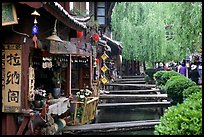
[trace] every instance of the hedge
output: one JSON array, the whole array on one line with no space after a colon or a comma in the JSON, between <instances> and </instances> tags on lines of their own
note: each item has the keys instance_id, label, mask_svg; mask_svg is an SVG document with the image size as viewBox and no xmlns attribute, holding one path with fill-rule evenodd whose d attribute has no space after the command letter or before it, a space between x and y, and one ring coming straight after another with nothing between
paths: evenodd
<instances>
[{"instance_id":1,"label":"hedge","mask_svg":"<svg viewBox=\"0 0 204 137\"><path fill-rule=\"evenodd\" d=\"M183 76L179 76L179 75L177 76L172 76L166 83L164 87L164 89L167 93L169 98L170 97L173 101L172 104L175 105L173 104L182 103L183 101L183 91L189 87L193 86L197 86L195 85L197 84L188 78Z\"/></svg>"},{"instance_id":2,"label":"hedge","mask_svg":"<svg viewBox=\"0 0 204 137\"><path fill-rule=\"evenodd\" d=\"M195 86L193 86L189 87L183 91L183 98L184 100L192 94L198 92L202 91L202 88L197 85Z\"/></svg>"},{"instance_id":3,"label":"hedge","mask_svg":"<svg viewBox=\"0 0 204 137\"><path fill-rule=\"evenodd\" d=\"M161 89L163 89L164 86L169 79L173 76L183 76L184 78L184 76L177 72L173 70L171 71L159 71L154 74L154 78L156 79L156 85Z\"/></svg>"},{"instance_id":4,"label":"hedge","mask_svg":"<svg viewBox=\"0 0 204 137\"><path fill-rule=\"evenodd\" d=\"M187 98L186 99L183 103L179 104L176 106L172 106L167 109L164 114L160 119L160 124L156 125L155 126L154 134L157 135L202 135L202 91L194 93Z\"/></svg>"}]
</instances>

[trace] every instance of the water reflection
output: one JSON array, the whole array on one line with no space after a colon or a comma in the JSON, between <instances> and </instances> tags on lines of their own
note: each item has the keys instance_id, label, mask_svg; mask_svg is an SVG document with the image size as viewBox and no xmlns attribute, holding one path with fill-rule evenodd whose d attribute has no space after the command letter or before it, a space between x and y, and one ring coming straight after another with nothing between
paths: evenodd
<instances>
[{"instance_id":1,"label":"water reflection","mask_svg":"<svg viewBox=\"0 0 204 137\"><path fill-rule=\"evenodd\" d=\"M156 107L154 108L108 108L100 109L96 118L96 123L101 123L118 122L130 121L143 120L152 120L159 119L161 115L161 113L160 108Z\"/></svg>"}]
</instances>

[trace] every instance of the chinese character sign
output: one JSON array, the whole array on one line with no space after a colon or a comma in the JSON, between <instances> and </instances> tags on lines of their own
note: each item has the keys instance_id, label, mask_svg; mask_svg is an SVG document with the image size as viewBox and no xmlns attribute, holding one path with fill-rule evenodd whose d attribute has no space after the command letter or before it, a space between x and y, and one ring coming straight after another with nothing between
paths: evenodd
<instances>
[{"instance_id":1,"label":"chinese character sign","mask_svg":"<svg viewBox=\"0 0 204 137\"><path fill-rule=\"evenodd\" d=\"M21 57L21 47L20 45L12 44L6 44L8 45L4 45L5 51L1 53L5 54L4 55L2 61L2 68L4 68L4 72L2 74L2 81L5 81L3 82L2 83L2 97L3 101L2 106L2 112L10 112L14 113L22 111L21 110L21 64L22 66Z\"/></svg>"}]
</instances>

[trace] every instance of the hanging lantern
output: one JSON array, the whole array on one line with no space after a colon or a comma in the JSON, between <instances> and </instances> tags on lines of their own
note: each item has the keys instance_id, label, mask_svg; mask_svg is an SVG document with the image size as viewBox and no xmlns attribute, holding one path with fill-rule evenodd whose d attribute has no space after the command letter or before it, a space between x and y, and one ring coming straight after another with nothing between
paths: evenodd
<instances>
[{"instance_id":1,"label":"hanging lantern","mask_svg":"<svg viewBox=\"0 0 204 137\"><path fill-rule=\"evenodd\" d=\"M95 61L98 65L99 63L99 59L97 58L96 57Z\"/></svg>"},{"instance_id":2,"label":"hanging lantern","mask_svg":"<svg viewBox=\"0 0 204 137\"><path fill-rule=\"evenodd\" d=\"M83 31L77 31L77 38L81 38L83 35Z\"/></svg>"},{"instance_id":3,"label":"hanging lantern","mask_svg":"<svg viewBox=\"0 0 204 137\"><path fill-rule=\"evenodd\" d=\"M35 24L32 28L32 34L34 35L38 34L38 26Z\"/></svg>"},{"instance_id":4,"label":"hanging lantern","mask_svg":"<svg viewBox=\"0 0 204 137\"><path fill-rule=\"evenodd\" d=\"M37 48L37 38L36 34L38 34L39 33L38 28L38 26L36 24L38 23L36 17L36 16L40 16L40 15L36 10L32 13L31 14L33 17L34 15L34 26L32 28L33 40L34 44L34 48Z\"/></svg>"},{"instance_id":5,"label":"hanging lantern","mask_svg":"<svg viewBox=\"0 0 204 137\"><path fill-rule=\"evenodd\" d=\"M92 35L92 37L95 41L99 41L99 35L100 34L96 33Z\"/></svg>"}]
</instances>

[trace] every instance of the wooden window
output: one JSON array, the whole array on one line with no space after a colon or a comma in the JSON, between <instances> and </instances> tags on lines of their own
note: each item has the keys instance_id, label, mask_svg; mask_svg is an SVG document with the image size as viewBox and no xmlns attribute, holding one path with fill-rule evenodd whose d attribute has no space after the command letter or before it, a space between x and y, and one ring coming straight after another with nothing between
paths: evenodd
<instances>
[{"instance_id":1,"label":"wooden window","mask_svg":"<svg viewBox=\"0 0 204 137\"><path fill-rule=\"evenodd\" d=\"M105 9L105 2L97 2L97 17L96 18L100 25L105 25L106 22L105 17L105 12L106 14Z\"/></svg>"}]
</instances>

